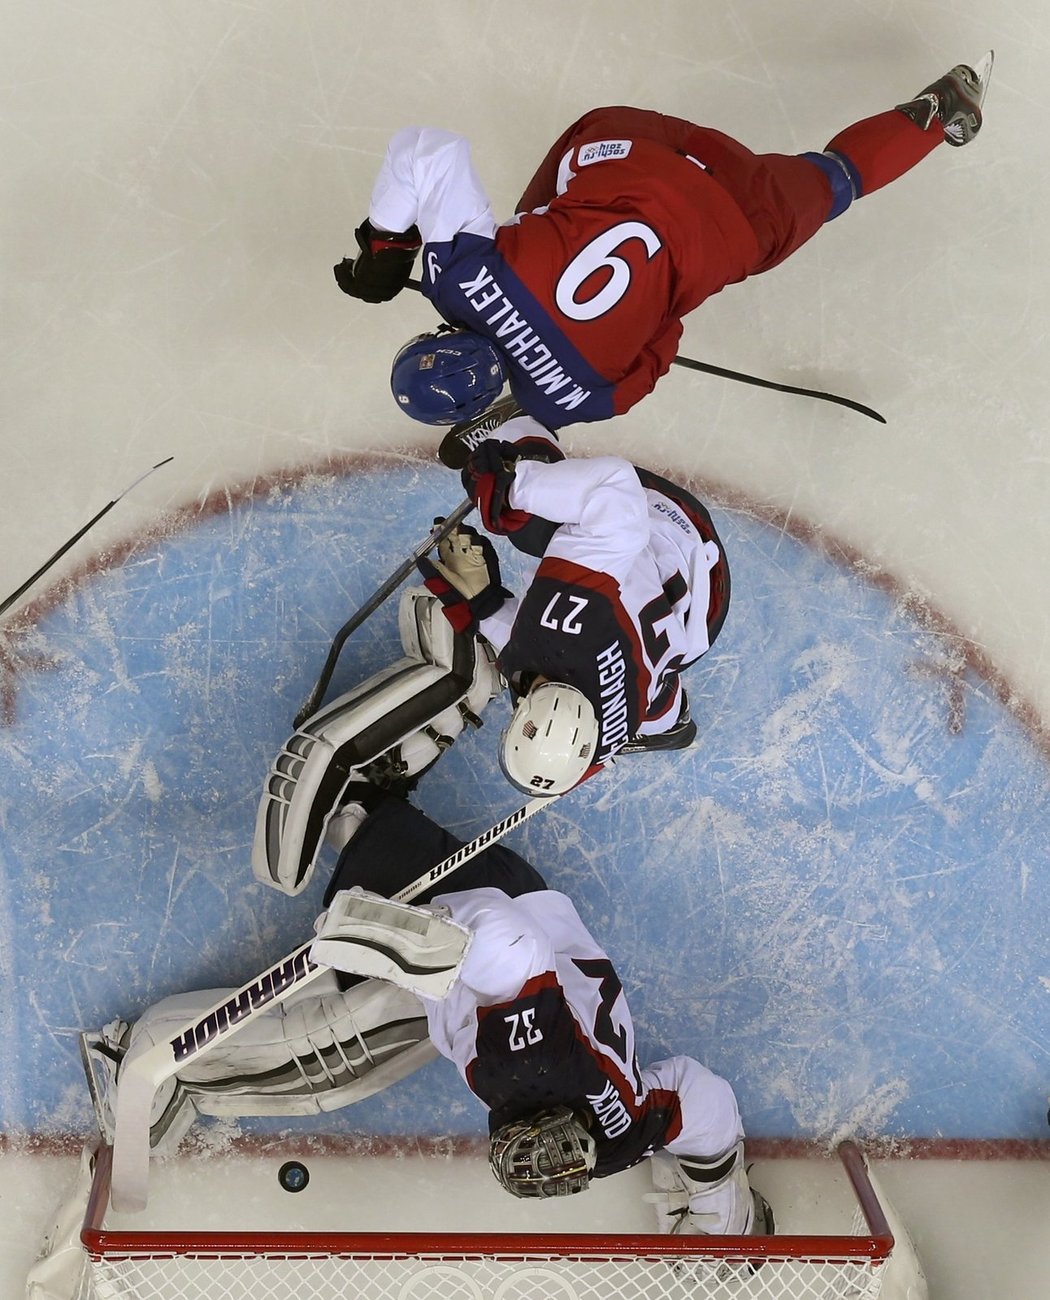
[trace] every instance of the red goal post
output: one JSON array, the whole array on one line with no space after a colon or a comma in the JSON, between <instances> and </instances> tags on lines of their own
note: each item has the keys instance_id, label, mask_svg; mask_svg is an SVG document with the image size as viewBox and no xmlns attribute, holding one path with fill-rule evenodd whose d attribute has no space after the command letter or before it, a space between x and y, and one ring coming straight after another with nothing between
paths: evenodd
<instances>
[{"instance_id":1,"label":"red goal post","mask_svg":"<svg viewBox=\"0 0 1050 1300\"><path fill-rule=\"evenodd\" d=\"M858 1146L844 1141L837 1151L856 1199L853 1229L849 1235L780 1235L769 1237L679 1237L662 1234L548 1234L372 1232L368 1233L112 1231L106 1228L112 1151L107 1145L98 1148L87 1211L80 1236L84 1259L70 1300L607 1300L699 1300L745 1296L751 1298L890 1300L897 1290L885 1288L896 1242Z\"/></svg>"}]
</instances>

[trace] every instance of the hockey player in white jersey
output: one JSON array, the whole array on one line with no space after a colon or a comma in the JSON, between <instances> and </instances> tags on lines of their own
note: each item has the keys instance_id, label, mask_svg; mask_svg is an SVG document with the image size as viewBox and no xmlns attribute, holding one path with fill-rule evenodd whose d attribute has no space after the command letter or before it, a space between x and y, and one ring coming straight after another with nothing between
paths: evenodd
<instances>
[{"instance_id":1,"label":"hockey player in white jersey","mask_svg":"<svg viewBox=\"0 0 1050 1300\"><path fill-rule=\"evenodd\" d=\"M621 984L607 955L587 931L569 898L548 888L536 869L506 846L492 846L458 869L455 885L416 905L379 903L377 895L394 893L458 847L458 841L398 796L357 784L334 832L349 836L326 894L312 956L323 962L335 951L353 973L355 945L341 944L328 921L348 901L370 901L382 919L370 932L369 953L420 931L417 922L438 915L449 934L461 936L458 967L438 994L417 974L395 971L391 980L353 979L332 968L296 1000L268 1010L176 1078L156 1099L151 1140L155 1150L169 1149L199 1115L305 1114L336 1109L387 1086L438 1053L453 1061L467 1086L489 1109L490 1165L501 1186L517 1197L570 1195L651 1155L661 1162L674 1232L732 1234L773 1232L770 1208L749 1185L743 1162L743 1130L732 1087L697 1061L680 1055L641 1067L636 1057L633 1026ZM211 990L165 999L131 1025L114 1021L93 1045L119 1088L120 1068L221 994Z\"/></svg>"},{"instance_id":2,"label":"hockey player in white jersey","mask_svg":"<svg viewBox=\"0 0 1050 1300\"><path fill-rule=\"evenodd\" d=\"M447 618L457 630L479 633L498 651L498 667L519 699L501 747L501 765L511 782L529 794L561 794L617 754L685 748L696 736L680 674L708 650L723 627L730 599L730 575L724 549L708 511L690 492L616 456L565 459L554 437L529 417L519 415L473 444L463 470L463 483L479 507L483 527L539 561L525 591L516 599L502 585L495 548L465 525L442 544L436 558L417 562L429 590L443 601Z\"/></svg>"}]
</instances>

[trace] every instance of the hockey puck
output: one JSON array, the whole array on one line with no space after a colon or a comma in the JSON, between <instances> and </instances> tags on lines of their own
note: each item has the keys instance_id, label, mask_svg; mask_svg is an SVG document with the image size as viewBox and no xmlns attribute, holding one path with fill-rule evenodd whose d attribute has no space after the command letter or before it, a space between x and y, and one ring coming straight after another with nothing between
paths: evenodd
<instances>
[{"instance_id":1,"label":"hockey puck","mask_svg":"<svg viewBox=\"0 0 1050 1300\"><path fill-rule=\"evenodd\" d=\"M305 1189L309 1182L310 1176L307 1167L300 1162L292 1160L283 1164L278 1172L278 1181L282 1189L291 1193L298 1193Z\"/></svg>"}]
</instances>

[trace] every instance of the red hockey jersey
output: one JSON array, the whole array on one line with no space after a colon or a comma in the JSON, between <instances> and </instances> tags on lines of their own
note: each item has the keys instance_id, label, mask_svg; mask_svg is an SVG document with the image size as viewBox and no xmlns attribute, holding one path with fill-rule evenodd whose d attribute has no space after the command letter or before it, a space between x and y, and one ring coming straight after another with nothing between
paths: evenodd
<instances>
[{"instance_id":1,"label":"red hockey jersey","mask_svg":"<svg viewBox=\"0 0 1050 1300\"><path fill-rule=\"evenodd\" d=\"M400 231L416 223L424 239L422 288L447 321L491 338L506 358L511 388L523 408L549 427L609 418L633 406L671 365L681 333L681 317L727 284L744 279L754 267L759 250L753 229L730 194L705 172L703 162L648 139L595 139L571 144L557 172L557 191L546 205L499 226L470 162L467 141L455 134L428 128L409 128L392 138L370 204L370 218L377 227Z\"/></svg>"}]
</instances>

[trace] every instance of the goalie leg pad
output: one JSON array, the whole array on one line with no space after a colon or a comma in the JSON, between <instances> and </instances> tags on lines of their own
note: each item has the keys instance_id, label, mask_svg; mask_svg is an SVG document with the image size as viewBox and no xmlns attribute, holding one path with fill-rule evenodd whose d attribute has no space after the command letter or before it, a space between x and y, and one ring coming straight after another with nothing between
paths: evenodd
<instances>
[{"instance_id":1,"label":"goalie leg pad","mask_svg":"<svg viewBox=\"0 0 1050 1300\"><path fill-rule=\"evenodd\" d=\"M174 1003L171 1015L176 1024L179 1020L178 1009L183 995L165 1000L149 1010L135 1027L119 1019L109 1023L98 1033L81 1035L81 1055L100 1133L105 1141L112 1144L115 1139L116 1105L120 1069L137 1043L136 1055L154 1044L149 1030L156 1012L160 1020L166 1015L165 1008ZM176 1078L165 1081L154 1095L149 1122L149 1148L157 1156L171 1154L197 1117L191 1100ZM194 1002L189 1015L198 1005ZM144 1028L136 1035L139 1024Z\"/></svg>"},{"instance_id":2,"label":"goalie leg pad","mask_svg":"<svg viewBox=\"0 0 1050 1300\"><path fill-rule=\"evenodd\" d=\"M688 1198L688 1213L682 1216L675 1231L688 1235L709 1234L748 1234L752 1229L754 1203L745 1167L743 1141L738 1141L731 1149L711 1158L684 1156L672 1157L677 1167L676 1171Z\"/></svg>"},{"instance_id":3,"label":"goalie leg pad","mask_svg":"<svg viewBox=\"0 0 1050 1300\"><path fill-rule=\"evenodd\" d=\"M318 1114L346 1106L384 1089L437 1056L428 1036L425 1012L418 999L405 990L380 981L366 980L342 992L334 972L328 972L298 994L247 1022L227 1043L208 1052L173 1081L189 1113L178 1132L180 1138L198 1113L216 1116L274 1116ZM222 989L177 995L153 1006L133 1027L129 1057L167 1039L185 1023L215 1003ZM172 1107L171 1097L167 1107L156 1103L157 1121Z\"/></svg>"},{"instance_id":4,"label":"goalie leg pad","mask_svg":"<svg viewBox=\"0 0 1050 1300\"><path fill-rule=\"evenodd\" d=\"M432 909L386 899L357 888L336 893L328 908L318 920L318 936L309 953L314 962L353 974L382 978L419 995L439 999L446 997L458 976L473 936L471 930Z\"/></svg>"},{"instance_id":5,"label":"goalie leg pad","mask_svg":"<svg viewBox=\"0 0 1050 1300\"><path fill-rule=\"evenodd\" d=\"M100 1133L106 1143L115 1143L117 1101L121 1070L126 1060L142 1054L159 1040L167 1040L169 1026L179 1027L189 1018L210 1005L207 994L182 994L163 1000L151 1007L133 1027L121 1020L115 1020L96 1033L82 1033L80 1037L81 1055ZM165 1081L153 1094L149 1120L149 1148L151 1153L160 1156L172 1154L198 1114L189 1095L175 1077Z\"/></svg>"},{"instance_id":6,"label":"goalie leg pad","mask_svg":"<svg viewBox=\"0 0 1050 1300\"><path fill-rule=\"evenodd\" d=\"M363 779L382 784L419 776L456 740L468 722L480 726L480 711L503 689L492 649L483 641L455 635L440 612L440 603L423 589L411 589L402 596L399 622L407 656L315 714L283 747L271 767L258 812L252 852L252 872L259 881L293 896L305 889L313 873L329 820L337 811L348 783Z\"/></svg>"}]
</instances>

